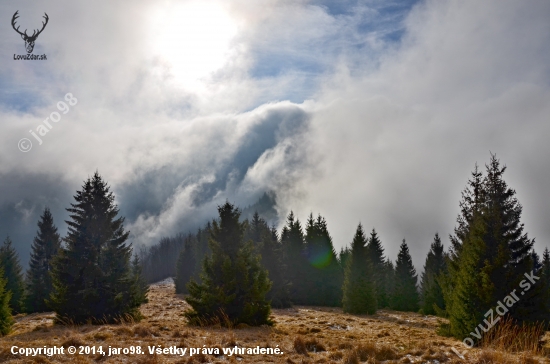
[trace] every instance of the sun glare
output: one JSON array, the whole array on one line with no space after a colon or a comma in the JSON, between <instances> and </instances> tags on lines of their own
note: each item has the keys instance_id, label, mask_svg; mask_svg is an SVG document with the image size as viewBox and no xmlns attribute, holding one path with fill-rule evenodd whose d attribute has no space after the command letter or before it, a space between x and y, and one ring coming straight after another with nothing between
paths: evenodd
<instances>
[{"instance_id":1,"label":"sun glare","mask_svg":"<svg viewBox=\"0 0 550 364\"><path fill-rule=\"evenodd\" d=\"M191 90L197 88L201 80L220 68L226 63L230 50L230 43L237 31L237 24L220 3L213 1L204 1L170 2L157 10L153 16L151 36L151 48L156 56L160 58L169 68L174 80L180 87Z\"/></svg>"}]
</instances>

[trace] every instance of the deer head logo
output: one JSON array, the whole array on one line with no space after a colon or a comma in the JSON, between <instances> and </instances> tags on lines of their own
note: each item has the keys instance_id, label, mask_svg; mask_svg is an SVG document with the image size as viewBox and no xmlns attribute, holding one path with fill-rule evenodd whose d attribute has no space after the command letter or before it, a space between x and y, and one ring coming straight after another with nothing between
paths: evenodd
<instances>
[{"instance_id":1,"label":"deer head logo","mask_svg":"<svg viewBox=\"0 0 550 364\"><path fill-rule=\"evenodd\" d=\"M32 53L34 48L35 42L39 34L43 31L47 24L49 19L48 15L45 12L45 22L42 22L43 26L41 30L34 30L32 35L30 37L27 33L27 30L24 32L19 31L19 25L16 29L16 19L19 18L17 10L12 19L12 26L15 31L20 34L22 38L25 42L25 46L28 54Z\"/></svg>"}]
</instances>

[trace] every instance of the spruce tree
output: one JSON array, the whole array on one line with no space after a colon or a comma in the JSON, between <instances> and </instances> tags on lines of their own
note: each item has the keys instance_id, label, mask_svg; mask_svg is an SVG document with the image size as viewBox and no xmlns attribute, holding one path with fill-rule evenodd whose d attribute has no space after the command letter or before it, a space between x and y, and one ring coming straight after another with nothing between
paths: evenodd
<instances>
[{"instance_id":1,"label":"spruce tree","mask_svg":"<svg viewBox=\"0 0 550 364\"><path fill-rule=\"evenodd\" d=\"M305 251L308 262L305 279L307 298L306 302L311 305L330 306L340 306L342 301L343 271L337 259L332 240L327 227L326 220L319 214L315 221L311 214L306 225L305 247Z\"/></svg>"},{"instance_id":2,"label":"spruce tree","mask_svg":"<svg viewBox=\"0 0 550 364\"><path fill-rule=\"evenodd\" d=\"M191 323L198 324L216 321L229 326L241 323L252 325L272 324L269 318L270 306L265 296L271 287L267 271L260 265L260 256L256 253L252 241L244 242L243 236L245 224L239 222L240 211L228 202L222 206L218 207L219 215L219 222L215 221L212 228L209 244L212 254L203 260L202 284L192 280L188 285L189 295L186 299L193 309L184 313Z\"/></svg>"},{"instance_id":3,"label":"spruce tree","mask_svg":"<svg viewBox=\"0 0 550 364\"><path fill-rule=\"evenodd\" d=\"M0 249L0 269L2 269L4 273L4 277L6 280L6 285L5 289L11 293L9 304L14 313L20 313L24 312L24 283L22 270L17 253L13 247L11 239L8 236L5 240L3 245Z\"/></svg>"},{"instance_id":4,"label":"spruce tree","mask_svg":"<svg viewBox=\"0 0 550 364\"><path fill-rule=\"evenodd\" d=\"M372 265L368 258L367 241L361 224L359 224L351 245L351 253L347 261L343 289L343 308L344 312L356 314L372 314L376 313L377 307L376 297L375 280L372 269Z\"/></svg>"},{"instance_id":5,"label":"spruce tree","mask_svg":"<svg viewBox=\"0 0 550 364\"><path fill-rule=\"evenodd\" d=\"M305 247L303 230L300 221L294 217L292 210L287 217L287 224L283 228L281 234L281 243L283 250L283 258L286 263L286 278L290 283L290 297L293 304L306 304L307 298L306 286L304 280L306 273L308 262L305 256Z\"/></svg>"},{"instance_id":6,"label":"spruce tree","mask_svg":"<svg viewBox=\"0 0 550 364\"><path fill-rule=\"evenodd\" d=\"M113 322L131 317L140 318L139 307L144 299L136 296L141 290L137 288L130 264L131 246L126 244L129 233L124 231L124 217L117 217L119 211L114 202L114 195L97 171L93 177L85 181L82 190L76 192L75 201L67 210L70 214L68 235L64 240L67 246L62 248L54 260L53 279L54 290L48 303L56 312L58 322L79 324L89 322Z\"/></svg>"},{"instance_id":7,"label":"spruce tree","mask_svg":"<svg viewBox=\"0 0 550 364\"><path fill-rule=\"evenodd\" d=\"M53 221L53 217L48 207L46 207L38 224L38 230L33 242L29 266L27 273L27 286L25 299L27 312L46 312L49 308L45 303L53 291L53 286L50 274L53 268L53 259L60 249L61 244L61 240Z\"/></svg>"},{"instance_id":8,"label":"spruce tree","mask_svg":"<svg viewBox=\"0 0 550 364\"><path fill-rule=\"evenodd\" d=\"M419 297L417 287L417 274L412 262L408 247L404 239L403 239L395 266L395 283L391 308L400 311L407 311L416 312L419 308Z\"/></svg>"},{"instance_id":9,"label":"spruce tree","mask_svg":"<svg viewBox=\"0 0 550 364\"><path fill-rule=\"evenodd\" d=\"M14 322L12 317L11 310L9 303L11 296L11 292L6 289L7 280L4 278L4 274L2 269L0 267L0 336L7 335L11 330L11 328Z\"/></svg>"},{"instance_id":10,"label":"spruce tree","mask_svg":"<svg viewBox=\"0 0 550 364\"><path fill-rule=\"evenodd\" d=\"M387 292L386 288L387 284L386 280L387 274L384 268L385 264L384 249L376 231L373 227L368 241L367 250L368 258L373 269L375 279L378 307L383 308L390 306L390 297Z\"/></svg>"},{"instance_id":11,"label":"spruce tree","mask_svg":"<svg viewBox=\"0 0 550 364\"><path fill-rule=\"evenodd\" d=\"M187 236L185 243L184 248L180 253L177 263L175 285L176 293L180 294L184 294L188 293L186 285L190 281L193 276L195 272L195 268L196 264L195 259L196 254L193 243L193 240L191 236Z\"/></svg>"},{"instance_id":12,"label":"spruce tree","mask_svg":"<svg viewBox=\"0 0 550 364\"><path fill-rule=\"evenodd\" d=\"M421 307L424 314L429 315L434 315L445 309L445 305L442 288L439 282L439 276L445 272L445 256L444 249L438 234L436 233L425 262L424 270L421 276L421 282L420 286L421 292Z\"/></svg>"},{"instance_id":13,"label":"spruce tree","mask_svg":"<svg viewBox=\"0 0 550 364\"><path fill-rule=\"evenodd\" d=\"M457 225L454 230L454 234L449 235L451 244L446 259L446 271L439 277L438 281L442 289L445 305L445 309L438 310L442 316L448 316L453 309L453 303L455 300L455 288L457 284L457 279L461 268L460 264L462 247L470 231L474 215L480 213L486 197L483 185L483 173L479 171L477 162L465 189L461 193L461 199L459 203L460 213L457 218Z\"/></svg>"},{"instance_id":14,"label":"spruce tree","mask_svg":"<svg viewBox=\"0 0 550 364\"><path fill-rule=\"evenodd\" d=\"M147 296L149 289L148 285L143 275L142 268L142 264L138 255L135 253L131 263L131 274L133 285L132 283L132 288L134 291L132 295L134 302L133 306L139 306L140 304L149 302Z\"/></svg>"},{"instance_id":15,"label":"spruce tree","mask_svg":"<svg viewBox=\"0 0 550 364\"><path fill-rule=\"evenodd\" d=\"M291 306L290 293L289 289L290 285L284 274L286 266L283 261L282 256L282 247L279 241L276 229L274 228L270 229L266 221L255 212L248 226L248 235L260 253L262 266L268 270L269 278L272 282L272 287L266 297L271 302L271 306L277 308L287 308Z\"/></svg>"},{"instance_id":16,"label":"spruce tree","mask_svg":"<svg viewBox=\"0 0 550 364\"><path fill-rule=\"evenodd\" d=\"M534 241L528 238L520 221L522 208L515 196L515 191L509 187L502 177L507 167L501 167L496 155L491 155L490 163L486 167L485 177L476 168L460 203L461 209L455 234L451 237L452 248L448 264L448 272L441 281L443 286L447 312L450 318L451 332L455 337L462 337L476 327L485 312L519 285L524 278L524 274L532 271L536 264L531 253ZM535 285L534 289L525 292L521 300L508 309L510 317L517 322L540 320L540 301L538 297L542 289L541 285Z\"/></svg>"}]
</instances>

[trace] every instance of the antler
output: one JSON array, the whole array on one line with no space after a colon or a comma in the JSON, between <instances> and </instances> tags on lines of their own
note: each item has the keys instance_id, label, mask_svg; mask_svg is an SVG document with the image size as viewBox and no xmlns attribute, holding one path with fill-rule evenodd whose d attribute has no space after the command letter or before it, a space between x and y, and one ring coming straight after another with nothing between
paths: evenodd
<instances>
[{"instance_id":1,"label":"antler","mask_svg":"<svg viewBox=\"0 0 550 364\"><path fill-rule=\"evenodd\" d=\"M45 18L45 22L41 22L43 23L43 25L42 29L37 32L37 30L34 30L32 35L30 36L27 35L27 28L24 33L20 32L19 29L19 25L16 29L16 19L19 18L18 14L18 10L12 17L12 26L16 32L17 32L21 35L26 37L30 39L36 38L44 29L46 26L49 20L47 13L44 14L46 15L42 17Z\"/></svg>"},{"instance_id":2,"label":"antler","mask_svg":"<svg viewBox=\"0 0 550 364\"><path fill-rule=\"evenodd\" d=\"M47 24L49 20L49 18L46 12L44 17L43 15L43 18L45 18L45 22L41 22L43 23L43 26L41 30L36 33L36 37L37 36L43 31ZM33 38L35 36L34 32L33 34Z\"/></svg>"},{"instance_id":3,"label":"antler","mask_svg":"<svg viewBox=\"0 0 550 364\"><path fill-rule=\"evenodd\" d=\"M19 29L19 25L17 28L15 27L16 23L16 19L20 16L18 16L18 11L16 11L12 18L12 25L13 29L21 35L25 35L26 37L26 31L25 29L25 33L20 32Z\"/></svg>"}]
</instances>

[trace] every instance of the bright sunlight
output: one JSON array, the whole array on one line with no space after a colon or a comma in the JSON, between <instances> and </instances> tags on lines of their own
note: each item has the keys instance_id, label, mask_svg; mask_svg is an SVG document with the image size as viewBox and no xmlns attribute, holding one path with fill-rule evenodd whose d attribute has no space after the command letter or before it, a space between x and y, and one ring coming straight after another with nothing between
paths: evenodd
<instances>
[{"instance_id":1,"label":"bright sunlight","mask_svg":"<svg viewBox=\"0 0 550 364\"><path fill-rule=\"evenodd\" d=\"M190 1L186 2L170 2L158 9L153 16L151 38L153 53L169 67L170 73L178 86L190 90L196 90L200 85L200 81L222 67L228 59L231 40L237 32L237 24L220 3L213 1Z\"/></svg>"}]
</instances>

